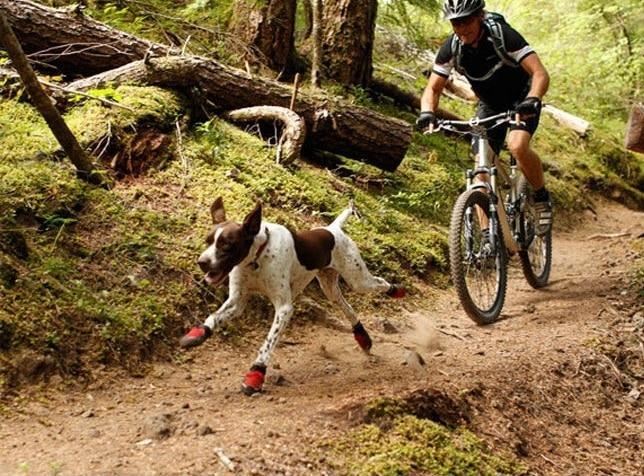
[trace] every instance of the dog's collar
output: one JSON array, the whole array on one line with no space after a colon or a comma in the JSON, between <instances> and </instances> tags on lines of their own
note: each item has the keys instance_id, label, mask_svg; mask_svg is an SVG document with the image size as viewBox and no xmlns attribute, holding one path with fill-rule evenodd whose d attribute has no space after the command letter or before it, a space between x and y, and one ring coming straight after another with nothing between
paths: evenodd
<instances>
[{"instance_id":1,"label":"dog's collar","mask_svg":"<svg viewBox=\"0 0 644 476\"><path fill-rule=\"evenodd\" d=\"M263 252L266 248L270 237L270 234L268 228L265 228L266 239L258 248L253 261L249 264L254 269L258 269L259 267L258 260Z\"/></svg>"}]
</instances>

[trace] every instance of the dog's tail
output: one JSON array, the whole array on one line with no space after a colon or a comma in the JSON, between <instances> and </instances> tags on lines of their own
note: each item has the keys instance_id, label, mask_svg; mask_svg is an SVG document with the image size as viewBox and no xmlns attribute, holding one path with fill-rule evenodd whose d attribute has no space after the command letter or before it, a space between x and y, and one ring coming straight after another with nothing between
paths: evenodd
<instances>
[{"instance_id":1,"label":"dog's tail","mask_svg":"<svg viewBox=\"0 0 644 476\"><path fill-rule=\"evenodd\" d=\"M358 218L361 218L355 206L353 199L351 199L348 207L340 213L337 218L333 221L329 227L336 227L340 229L342 228L347 220L350 216L354 215Z\"/></svg>"}]
</instances>

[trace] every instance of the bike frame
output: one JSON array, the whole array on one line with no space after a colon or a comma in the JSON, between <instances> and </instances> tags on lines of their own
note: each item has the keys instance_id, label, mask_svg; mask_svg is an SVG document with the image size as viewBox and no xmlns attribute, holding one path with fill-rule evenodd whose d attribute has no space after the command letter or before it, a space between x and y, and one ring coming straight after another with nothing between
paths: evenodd
<instances>
[{"instance_id":1,"label":"bike frame","mask_svg":"<svg viewBox=\"0 0 644 476\"><path fill-rule=\"evenodd\" d=\"M498 157L490 147L488 137L488 128L494 128L506 123L513 124L521 123L519 118L512 110L483 119L475 118L468 121L439 121L438 130L445 130L458 133L471 135L477 142L478 150L476 158L476 169L467 169L467 189L484 189L490 196L490 217L491 225L490 229L495 230L495 225L499 225L503 233L504 244L510 255L514 255L519 249L518 241L522 234L520 227L520 220L515 220L520 210L516 210L517 205L521 206L519 201L517 185L521 175L515 158L511 156L510 163L510 173L504 168ZM504 203L497 191L497 177L498 173L510 186L509 202L511 206L512 218L508 217ZM493 248L497 246L497 236L491 232L490 240Z\"/></svg>"}]
</instances>

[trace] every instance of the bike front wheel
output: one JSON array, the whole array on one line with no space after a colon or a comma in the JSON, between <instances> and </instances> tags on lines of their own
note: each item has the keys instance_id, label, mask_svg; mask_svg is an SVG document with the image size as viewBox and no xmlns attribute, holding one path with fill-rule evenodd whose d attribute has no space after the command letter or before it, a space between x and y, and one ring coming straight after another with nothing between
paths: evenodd
<instances>
[{"instance_id":1,"label":"bike front wheel","mask_svg":"<svg viewBox=\"0 0 644 476\"><path fill-rule=\"evenodd\" d=\"M490 218L490 199L487 193L477 190L468 190L458 197L452 213L449 234L449 256L452 279L462 306L470 318L480 325L490 324L498 318L504 303L507 284L507 255L501 230L497 225L490 235L496 236L496 243L492 244L484 236L482 230L494 225Z\"/></svg>"},{"instance_id":2,"label":"bike front wheel","mask_svg":"<svg viewBox=\"0 0 644 476\"><path fill-rule=\"evenodd\" d=\"M537 221L537 217L534 208L533 191L525 177L521 177L518 186L518 192L523 201L523 206L520 214L521 238L521 247L519 254L522 270L527 281L532 287L536 289L545 287L548 283L551 270L552 260L552 231L550 230L546 235L540 236L536 235L535 230L535 225Z\"/></svg>"}]
</instances>

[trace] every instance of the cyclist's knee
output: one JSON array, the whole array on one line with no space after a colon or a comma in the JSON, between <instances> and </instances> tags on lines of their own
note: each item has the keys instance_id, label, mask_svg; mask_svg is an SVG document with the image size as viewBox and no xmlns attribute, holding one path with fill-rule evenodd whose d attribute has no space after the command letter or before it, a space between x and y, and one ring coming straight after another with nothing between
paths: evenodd
<instances>
[{"instance_id":1,"label":"cyclist's knee","mask_svg":"<svg viewBox=\"0 0 644 476\"><path fill-rule=\"evenodd\" d=\"M514 157L520 160L523 157L527 155L530 149L530 144L529 137L527 138L520 136L510 136L508 139L507 145L510 152Z\"/></svg>"}]
</instances>

